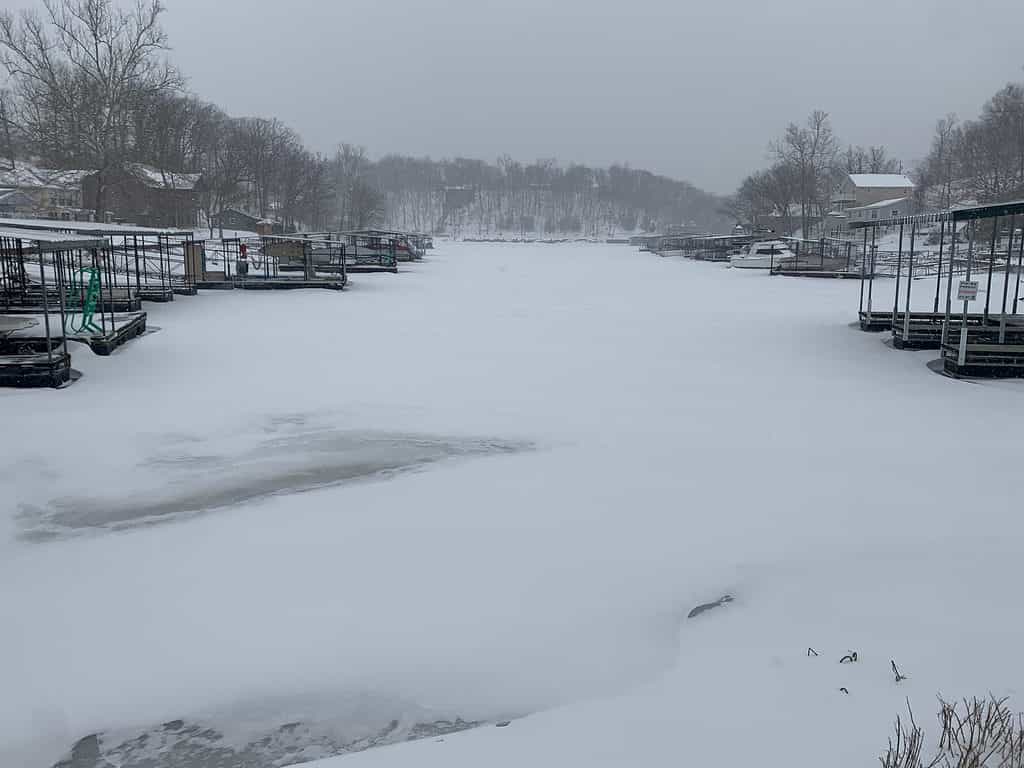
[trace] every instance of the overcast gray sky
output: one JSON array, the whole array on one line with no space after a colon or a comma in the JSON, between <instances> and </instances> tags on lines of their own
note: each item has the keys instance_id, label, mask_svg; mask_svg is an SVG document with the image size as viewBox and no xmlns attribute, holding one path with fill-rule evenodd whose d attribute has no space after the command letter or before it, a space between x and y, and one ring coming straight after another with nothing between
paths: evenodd
<instances>
[{"instance_id":1,"label":"overcast gray sky","mask_svg":"<svg viewBox=\"0 0 1024 768\"><path fill-rule=\"evenodd\" d=\"M192 89L236 115L278 116L296 129L313 149L330 150L341 140L365 145L373 156L394 152L437 157L460 155L493 160L504 152L524 161L545 157L603 165L618 161L688 180L712 192L730 193L745 174L766 162L766 144L790 122L818 107L829 112L843 142L885 144L908 163L922 155L935 120L950 111L973 117L990 94L1010 79L1024 79L1024 0L864 0L839 3L823 0L491 0L168 0L165 22L174 49L173 58L190 79Z\"/></svg>"}]
</instances>

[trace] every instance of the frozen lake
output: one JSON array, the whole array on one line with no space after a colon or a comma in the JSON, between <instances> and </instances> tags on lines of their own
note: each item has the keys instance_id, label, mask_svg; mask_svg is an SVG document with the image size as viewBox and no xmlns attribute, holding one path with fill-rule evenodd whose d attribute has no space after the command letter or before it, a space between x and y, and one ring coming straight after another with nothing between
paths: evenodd
<instances>
[{"instance_id":1,"label":"frozen lake","mask_svg":"<svg viewBox=\"0 0 1024 768\"><path fill-rule=\"evenodd\" d=\"M925 369L933 353L897 352L855 329L858 281L796 280L641 253L627 246L440 243L428 260L394 275L358 276L346 292L212 292L146 308L159 330L106 359L72 350L83 379L63 392L0 392L2 505L0 549L0 764L49 766L87 733L132 734L178 718L212 725L234 745L294 720L321 723L337 744L386 729L389 722L492 721L539 712L511 723L343 757L346 764L522 766L545 754L565 765L729 765L783 752L789 765L863 765L874 761L908 695L920 720L933 722L935 695L1013 694L1024 682L1017 659L1024 627L1013 615L1021 540L1017 451L1024 429L1023 384L955 382ZM734 601L687 621L690 609L727 593ZM887 671L894 657L911 677L897 686ZM861 652L856 668L836 663L851 648ZM878 282L875 295L891 303L891 284Z\"/></svg>"}]
</instances>

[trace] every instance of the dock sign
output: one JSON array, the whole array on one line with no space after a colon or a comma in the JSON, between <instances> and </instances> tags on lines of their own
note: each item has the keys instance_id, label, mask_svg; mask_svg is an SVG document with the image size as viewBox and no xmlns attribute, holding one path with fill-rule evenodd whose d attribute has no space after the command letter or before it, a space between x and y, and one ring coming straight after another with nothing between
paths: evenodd
<instances>
[{"instance_id":1,"label":"dock sign","mask_svg":"<svg viewBox=\"0 0 1024 768\"><path fill-rule=\"evenodd\" d=\"M978 281L972 280L960 280L958 288L957 301L972 301L976 300L978 293Z\"/></svg>"}]
</instances>

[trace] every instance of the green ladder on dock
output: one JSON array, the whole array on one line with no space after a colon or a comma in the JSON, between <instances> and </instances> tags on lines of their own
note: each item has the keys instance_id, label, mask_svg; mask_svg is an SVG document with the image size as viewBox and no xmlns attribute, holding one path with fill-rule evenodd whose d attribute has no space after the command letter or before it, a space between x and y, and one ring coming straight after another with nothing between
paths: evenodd
<instances>
[{"instance_id":1,"label":"green ladder on dock","mask_svg":"<svg viewBox=\"0 0 1024 768\"><path fill-rule=\"evenodd\" d=\"M99 269L95 267L85 267L80 270L78 284L72 283L72 290L80 290L83 282L82 275L88 275L88 281L85 285L85 294L82 306L80 323L76 324L72 318L68 321L72 331L79 333L85 331L100 332L101 328L95 323L94 318L95 309L100 297L100 280Z\"/></svg>"}]
</instances>

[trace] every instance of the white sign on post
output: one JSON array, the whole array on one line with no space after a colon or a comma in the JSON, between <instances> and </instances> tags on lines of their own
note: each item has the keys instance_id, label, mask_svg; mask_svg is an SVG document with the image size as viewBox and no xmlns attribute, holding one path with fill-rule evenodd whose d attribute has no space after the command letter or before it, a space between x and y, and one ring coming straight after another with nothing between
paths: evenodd
<instances>
[{"instance_id":1,"label":"white sign on post","mask_svg":"<svg viewBox=\"0 0 1024 768\"><path fill-rule=\"evenodd\" d=\"M958 288L957 301L972 301L976 300L978 293L978 281L972 280L960 280Z\"/></svg>"}]
</instances>

